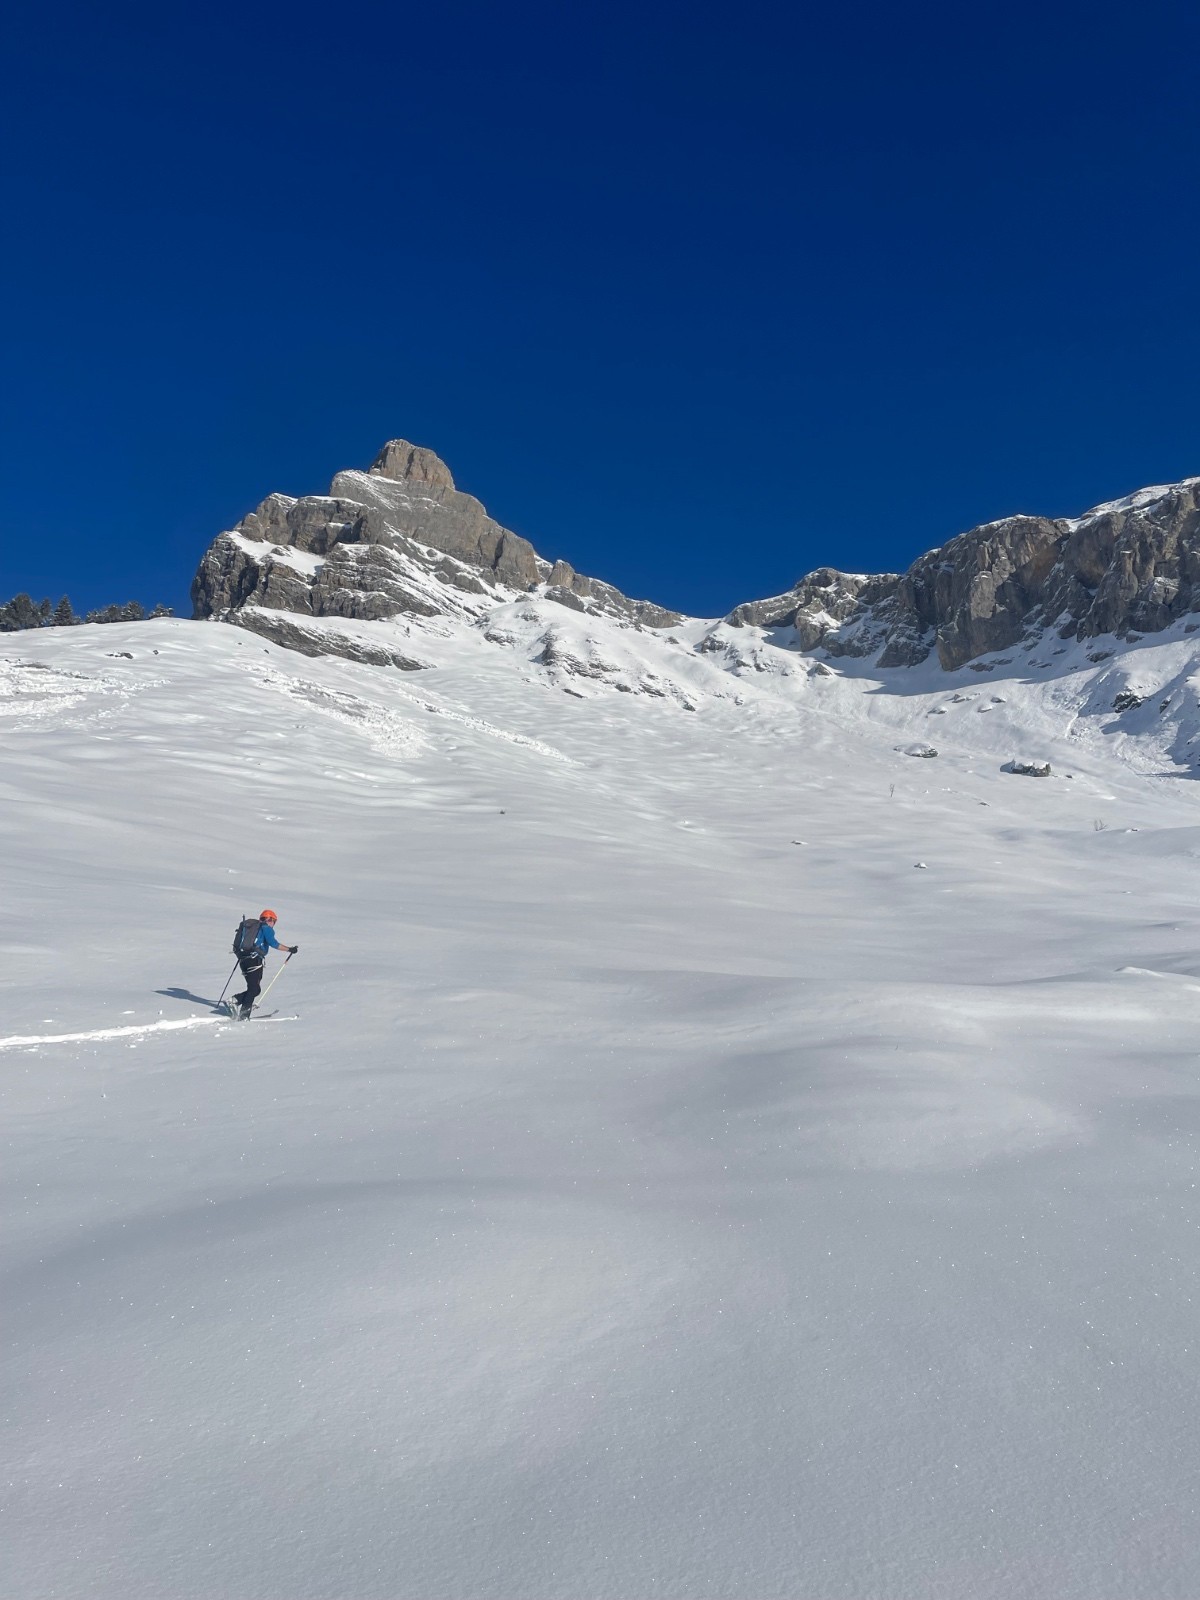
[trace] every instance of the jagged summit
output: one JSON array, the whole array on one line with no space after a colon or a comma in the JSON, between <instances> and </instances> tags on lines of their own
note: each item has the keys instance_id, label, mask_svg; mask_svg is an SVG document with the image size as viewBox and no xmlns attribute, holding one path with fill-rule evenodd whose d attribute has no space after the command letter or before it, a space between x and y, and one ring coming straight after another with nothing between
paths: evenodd
<instances>
[{"instance_id":1,"label":"jagged summit","mask_svg":"<svg viewBox=\"0 0 1200 1600\"><path fill-rule=\"evenodd\" d=\"M430 449L413 445L406 440L397 439L386 442L369 469L369 474L402 482L409 481L422 482L451 490L455 488L453 477L445 463Z\"/></svg>"},{"instance_id":2,"label":"jagged summit","mask_svg":"<svg viewBox=\"0 0 1200 1600\"><path fill-rule=\"evenodd\" d=\"M368 470L338 472L326 496L291 497L273 493L231 530L219 535L204 555L192 586L194 616L234 621L308 653L335 652L404 667L416 664L387 645L351 643L345 634L313 627L313 619L336 617L368 622L401 617L447 616L475 620L485 612L537 587L568 607L660 628L679 621L679 614L647 602L630 599L608 584L576 573L569 563L545 561L527 540L496 523L477 499L456 489L448 466L431 450L397 439L386 443Z\"/></svg>"}]
</instances>

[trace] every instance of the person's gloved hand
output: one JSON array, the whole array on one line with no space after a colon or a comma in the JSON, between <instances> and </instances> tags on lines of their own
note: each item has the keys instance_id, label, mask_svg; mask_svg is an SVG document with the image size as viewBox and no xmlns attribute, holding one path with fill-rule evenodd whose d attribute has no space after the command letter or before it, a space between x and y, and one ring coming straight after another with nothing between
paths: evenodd
<instances>
[{"instance_id":1,"label":"person's gloved hand","mask_svg":"<svg viewBox=\"0 0 1200 1600\"><path fill-rule=\"evenodd\" d=\"M298 945L294 945L290 947L290 953L294 954L298 952Z\"/></svg>"}]
</instances>

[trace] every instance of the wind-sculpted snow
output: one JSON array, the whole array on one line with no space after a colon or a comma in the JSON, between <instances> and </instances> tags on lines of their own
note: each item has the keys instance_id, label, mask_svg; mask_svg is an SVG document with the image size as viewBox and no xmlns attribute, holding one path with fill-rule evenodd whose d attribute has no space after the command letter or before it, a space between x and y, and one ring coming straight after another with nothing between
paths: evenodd
<instances>
[{"instance_id":1,"label":"wind-sculpted snow","mask_svg":"<svg viewBox=\"0 0 1200 1600\"><path fill-rule=\"evenodd\" d=\"M256 671L254 676L263 686L290 699L306 710L315 710L320 714L361 732L371 746L381 753L412 756L426 747L427 742L411 721L368 700L344 690L324 688L297 675L273 671Z\"/></svg>"},{"instance_id":2,"label":"wind-sculpted snow","mask_svg":"<svg viewBox=\"0 0 1200 1600\"><path fill-rule=\"evenodd\" d=\"M1129 1600L1200 1592L1193 1500L1200 1422L1194 1373L1200 1003L1199 637L1174 624L1152 640L1038 644L946 671L813 661L771 628L689 622L654 630L528 595L470 616L321 624L428 664L420 673L297 654L246 630L168 620L23 635L0 671L0 954L6 983L0 1073L5 1156L0 1272L5 1348L5 1592L70 1600L443 1596L464 1600L942 1596ZM288 1027L227 1023L215 1014L238 918L271 904L298 956L269 968ZM1052 767L1037 783L1001 772L1014 759Z\"/></svg>"},{"instance_id":3,"label":"wind-sculpted snow","mask_svg":"<svg viewBox=\"0 0 1200 1600\"><path fill-rule=\"evenodd\" d=\"M43 662L4 658L0 664L0 726L19 727L49 720L61 725L75 708L86 707L92 716L112 714L145 685L134 684L112 672L95 671L88 673L60 670ZM70 720L85 722L90 718L85 713Z\"/></svg>"}]
</instances>

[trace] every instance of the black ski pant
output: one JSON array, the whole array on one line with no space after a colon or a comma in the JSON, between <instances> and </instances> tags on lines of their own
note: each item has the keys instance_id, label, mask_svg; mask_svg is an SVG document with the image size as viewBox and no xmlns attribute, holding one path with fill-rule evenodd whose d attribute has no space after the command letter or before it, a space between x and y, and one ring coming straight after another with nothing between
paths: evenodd
<instances>
[{"instance_id":1,"label":"black ski pant","mask_svg":"<svg viewBox=\"0 0 1200 1600\"><path fill-rule=\"evenodd\" d=\"M261 991L264 962L262 955L256 952L239 957L239 965L247 986L244 992L233 997L235 1001L245 1010L249 1010L257 1000Z\"/></svg>"}]
</instances>

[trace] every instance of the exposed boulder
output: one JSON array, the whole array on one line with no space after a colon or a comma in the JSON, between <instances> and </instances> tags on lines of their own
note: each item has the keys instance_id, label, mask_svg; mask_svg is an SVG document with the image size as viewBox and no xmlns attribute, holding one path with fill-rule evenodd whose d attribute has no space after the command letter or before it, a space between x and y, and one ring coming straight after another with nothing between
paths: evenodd
<instances>
[{"instance_id":1,"label":"exposed boulder","mask_svg":"<svg viewBox=\"0 0 1200 1600\"><path fill-rule=\"evenodd\" d=\"M1034 762L1020 761L1014 759L1004 764L1001 769L1004 773L1034 777L1049 777L1051 773L1051 766L1048 762L1039 764Z\"/></svg>"}]
</instances>

